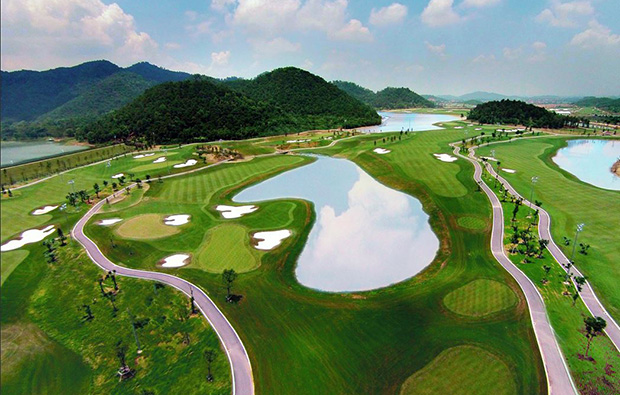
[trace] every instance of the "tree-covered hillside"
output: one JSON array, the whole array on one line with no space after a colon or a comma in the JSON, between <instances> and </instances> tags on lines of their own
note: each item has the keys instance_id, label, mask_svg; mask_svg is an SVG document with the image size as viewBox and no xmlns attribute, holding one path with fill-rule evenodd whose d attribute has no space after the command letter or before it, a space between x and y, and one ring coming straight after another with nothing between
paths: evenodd
<instances>
[{"instance_id":1,"label":"tree-covered hillside","mask_svg":"<svg viewBox=\"0 0 620 395\"><path fill-rule=\"evenodd\" d=\"M435 107L435 103L421 96L407 88L400 88L388 87L376 93L368 89L351 82L337 80L332 82L337 87L351 96L369 105L378 109L397 109L423 107Z\"/></svg>"},{"instance_id":2,"label":"tree-covered hillside","mask_svg":"<svg viewBox=\"0 0 620 395\"><path fill-rule=\"evenodd\" d=\"M583 107L595 107L607 111L614 113L620 113L620 99L605 98L593 97L586 97L574 103L578 106Z\"/></svg>"},{"instance_id":3,"label":"tree-covered hillside","mask_svg":"<svg viewBox=\"0 0 620 395\"><path fill-rule=\"evenodd\" d=\"M366 104L370 105L374 107L375 92L352 82L337 80L331 82L333 84L351 96Z\"/></svg>"},{"instance_id":4,"label":"tree-covered hillside","mask_svg":"<svg viewBox=\"0 0 620 395\"><path fill-rule=\"evenodd\" d=\"M510 100L502 100L500 101L492 101L478 105L468 113L468 119L487 124L509 124L551 128L561 128L573 121L572 118L560 115L537 106L520 101Z\"/></svg>"}]
</instances>

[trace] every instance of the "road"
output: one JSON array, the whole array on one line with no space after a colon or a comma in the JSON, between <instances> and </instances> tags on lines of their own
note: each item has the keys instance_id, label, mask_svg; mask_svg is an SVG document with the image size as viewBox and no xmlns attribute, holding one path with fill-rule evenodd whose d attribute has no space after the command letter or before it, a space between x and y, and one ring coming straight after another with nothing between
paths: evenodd
<instances>
[{"instance_id":1,"label":"road","mask_svg":"<svg viewBox=\"0 0 620 395\"><path fill-rule=\"evenodd\" d=\"M491 237L491 251L493 255L503 268L508 271L517 282L525 295L536 339L540 350L547 379L549 395L557 395L576 394L577 392L547 314L544 302L536 287L526 275L512 263L505 253L503 241L504 235L504 217L501 203L495 194L482 180L482 168L477 160L459 154L460 147L453 145L455 155L470 161L475 167L474 178L491 202L493 215L493 223ZM472 150L469 156L473 156Z\"/></svg>"},{"instance_id":2,"label":"road","mask_svg":"<svg viewBox=\"0 0 620 395\"><path fill-rule=\"evenodd\" d=\"M551 225L551 217L545 210L537 206L522 196L502 177L495 171L491 164L485 163L486 168L492 176L496 177L512 195L523 199L523 204L539 210L539 224L538 226L539 238L549 240L549 244L547 248L550 253L564 271L570 270L571 274L583 277L583 274L573 265L569 270L564 266L570 261L553 240L550 229ZM580 294L581 298L589 311L594 316L602 317L608 323L605 331L617 350L620 350L620 328L616 322L607 311L597 297L589 282L586 281Z\"/></svg>"},{"instance_id":3,"label":"road","mask_svg":"<svg viewBox=\"0 0 620 395\"><path fill-rule=\"evenodd\" d=\"M156 281L175 287L189 296L193 293L196 304L217 334L225 350L231 366L233 387L233 394L240 395L251 395L255 392L250 361L242 341L230 323L208 295L198 287L183 279L164 273L139 270L132 269L117 265L105 257L94 242L84 234L84 226L93 215L106 203L104 199L90 209L77 223L72 231L72 236L84 247L92 261L106 271L116 270L117 275Z\"/></svg>"}]
</instances>

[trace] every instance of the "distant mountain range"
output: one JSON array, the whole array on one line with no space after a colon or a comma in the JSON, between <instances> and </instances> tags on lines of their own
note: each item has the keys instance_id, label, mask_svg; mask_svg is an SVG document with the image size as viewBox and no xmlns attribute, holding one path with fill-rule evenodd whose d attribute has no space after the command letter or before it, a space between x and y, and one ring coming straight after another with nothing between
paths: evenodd
<instances>
[{"instance_id":1,"label":"distant mountain range","mask_svg":"<svg viewBox=\"0 0 620 395\"><path fill-rule=\"evenodd\" d=\"M427 99L439 102L447 102L471 104L473 105L487 102L507 99L512 100L518 100L531 103L544 104L549 104L574 103L583 98L582 96L564 96L550 95L528 96L506 95L496 93L480 91L474 92L458 96L450 95L422 95Z\"/></svg>"},{"instance_id":2,"label":"distant mountain range","mask_svg":"<svg viewBox=\"0 0 620 395\"><path fill-rule=\"evenodd\" d=\"M435 107L434 103L421 96L407 88L402 87L398 88L392 87L388 87L375 93L371 90L363 87L351 82L337 80L331 82L345 92L363 102L378 109L397 109L423 107Z\"/></svg>"}]
</instances>

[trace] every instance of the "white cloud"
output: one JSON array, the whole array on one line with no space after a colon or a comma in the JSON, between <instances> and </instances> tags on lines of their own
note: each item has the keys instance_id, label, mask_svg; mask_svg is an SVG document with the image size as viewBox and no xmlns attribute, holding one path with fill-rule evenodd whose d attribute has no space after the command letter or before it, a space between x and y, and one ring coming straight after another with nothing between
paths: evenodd
<instances>
[{"instance_id":1,"label":"white cloud","mask_svg":"<svg viewBox=\"0 0 620 395\"><path fill-rule=\"evenodd\" d=\"M588 28L584 31L575 35L571 41L571 45L577 46L585 49L589 49L599 47L611 47L620 46L620 35L616 34L613 34L609 28L601 24L595 20L591 20Z\"/></svg>"},{"instance_id":2,"label":"white cloud","mask_svg":"<svg viewBox=\"0 0 620 395\"><path fill-rule=\"evenodd\" d=\"M463 6L470 7L485 7L494 5L499 3L502 0L464 0L462 4Z\"/></svg>"},{"instance_id":3,"label":"white cloud","mask_svg":"<svg viewBox=\"0 0 620 395\"><path fill-rule=\"evenodd\" d=\"M212 0L211 3L211 8L212 8L219 11L225 11L227 10L229 6L236 4L236 0Z\"/></svg>"},{"instance_id":4,"label":"white cloud","mask_svg":"<svg viewBox=\"0 0 620 395\"><path fill-rule=\"evenodd\" d=\"M264 55L274 55L283 53L298 52L301 48L301 44L297 43L293 43L281 37L277 37L271 40L257 39L249 39L248 42L253 46L257 53Z\"/></svg>"},{"instance_id":5,"label":"white cloud","mask_svg":"<svg viewBox=\"0 0 620 395\"><path fill-rule=\"evenodd\" d=\"M537 51L541 51L546 49L547 45L547 44L543 42L537 41L532 44L532 47Z\"/></svg>"},{"instance_id":6,"label":"white cloud","mask_svg":"<svg viewBox=\"0 0 620 395\"><path fill-rule=\"evenodd\" d=\"M422 12L421 17L422 22L433 27L443 26L453 24L459 22L461 18L453 9L453 0L430 0L427 6Z\"/></svg>"},{"instance_id":7,"label":"white cloud","mask_svg":"<svg viewBox=\"0 0 620 395\"><path fill-rule=\"evenodd\" d=\"M297 0L282 0L278 1L262 0L240 0L238 5L233 14L232 20L234 24L243 26L252 33L260 33L275 34L284 30L288 27L295 18L297 12L301 3Z\"/></svg>"},{"instance_id":8,"label":"white cloud","mask_svg":"<svg viewBox=\"0 0 620 395\"><path fill-rule=\"evenodd\" d=\"M340 40L348 41L369 42L373 40L373 38L368 28L363 26L361 22L355 19L351 19L346 25L339 30L333 33L333 37Z\"/></svg>"},{"instance_id":9,"label":"white cloud","mask_svg":"<svg viewBox=\"0 0 620 395\"><path fill-rule=\"evenodd\" d=\"M295 24L301 29L308 30L318 30L330 34L340 29L346 22L346 13L348 2L344 0L325 1L321 0L308 0L299 10L296 16L296 20Z\"/></svg>"},{"instance_id":10,"label":"white cloud","mask_svg":"<svg viewBox=\"0 0 620 395\"><path fill-rule=\"evenodd\" d=\"M445 50L446 46L445 44L437 45L433 45L426 41L425 44L427 48L430 52L435 54L442 58L446 57Z\"/></svg>"},{"instance_id":11,"label":"white cloud","mask_svg":"<svg viewBox=\"0 0 620 395\"><path fill-rule=\"evenodd\" d=\"M404 20L407 15L408 10L406 6L402 4L398 3L394 3L390 5L377 10L374 8L372 9L369 20L370 24L380 26L396 24L400 23Z\"/></svg>"},{"instance_id":12,"label":"white cloud","mask_svg":"<svg viewBox=\"0 0 620 395\"><path fill-rule=\"evenodd\" d=\"M528 61L532 63L541 62L545 60L546 60L546 52L547 44L543 42L539 41L535 41L537 42L532 43L532 48L534 52L528 59Z\"/></svg>"},{"instance_id":13,"label":"white cloud","mask_svg":"<svg viewBox=\"0 0 620 395\"><path fill-rule=\"evenodd\" d=\"M219 67L228 65L229 60L231 55L230 51L222 51L220 52L212 52L211 55L212 67Z\"/></svg>"},{"instance_id":14,"label":"white cloud","mask_svg":"<svg viewBox=\"0 0 620 395\"><path fill-rule=\"evenodd\" d=\"M169 42L164 44L164 48L168 50L177 50L181 48L181 46L179 43L173 42Z\"/></svg>"},{"instance_id":15,"label":"white cloud","mask_svg":"<svg viewBox=\"0 0 620 395\"><path fill-rule=\"evenodd\" d=\"M551 0L551 8L544 9L541 13L536 16L536 21L543 23L548 23L552 26L559 27L574 27L578 25L578 20L594 13L594 9L590 1L582 1L582 0L563 3L559 0Z\"/></svg>"},{"instance_id":16,"label":"white cloud","mask_svg":"<svg viewBox=\"0 0 620 395\"><path fill-rule=\"evenodd\" d=\"M472 60L472 63L478 64L482 64L495 63L497 58L493 55L487 55L481 54Z\"/></svg>"},{"instance_id":17,"label":"white cloud","mask_svg":"<svg viewBox=\"0 0 620 395\"><path fill-rule=\"evenodd\" d=\"M212 22L210 21L204 21L197 23L188 25L185 27L186 31L192 36L199 36L211 33L211 28Z\"/></svg>"},{"instance_id":18,"label":"white cloud","mask_svg":"<svg viewBox=\"0 0 620 395\"><path fill-rule=\"evenodd\" d=\"M75 63L100 58L106 58L123 64L140 60L148 60L157 54L158 44L146 33L137 30L133 16L124 12L118 4L114 3L108 5L99 0L57 0L52 2L44 0L4 0L2 4L2 69L55 67L60 64Z\"/></svg>"},{"instance_id":19,"label":"white cloud","mask_svg":"<svg viewBox=\"0 0 620 395\"><path fill-rule=\"evenodd\" d=\"M511 48L505 47L503 50L503 57L509 60L515 60L521 57L523 52L523 48L521 47L515 48Z\"/></svg>"}]
</instances>

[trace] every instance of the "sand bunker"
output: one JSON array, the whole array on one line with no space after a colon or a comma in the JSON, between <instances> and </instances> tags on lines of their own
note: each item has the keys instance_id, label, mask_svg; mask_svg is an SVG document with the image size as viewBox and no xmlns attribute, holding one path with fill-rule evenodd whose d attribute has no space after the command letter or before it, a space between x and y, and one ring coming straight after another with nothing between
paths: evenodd
<instances>
[{"instance_id":1,"label":"sand bunker","mask_svg":"<svg viewBox=\"0 0 620 395\"><path fill-rule=\"evenodd\" d=\"M306 139L306 140L301 139L299 140L288 140L287 143L301 143L308 142L312 141L310 139Z\"/></svg>"},{"instance_id":2,"label":"sand bunker","mask_svg":"<svg viewBox=\"0 0 620 395\"><path fill-rule=\"evenodd\" d=\"M253 235L254 239L260 240L255 247L256 249L263 250L270 250L280 245L283 240L291 235L291 231L286 229L283 230L258 232Z\"/></svg>"},{"instance_id":3,"label":"sand bunker","mask_svg":"<svg viewBox=\"0 0 620 395\"><path fill-rule=\"evenodd\" d=\"M216 210L221 212L222 216L227 219L238 218L246 214L256 211L259 208L253 205L239 206L217 205Z\"/></svg>"},{"instance_id":4,"label":"sand bunker","mask_svg":"<svg viewBox=\"0 0 620 395\"><path fill-rule=\"evenodd\" d=\"M10 240L6 243L0 247L0 251L4 252L14 250L22 247L27 244L38 242L42 240L53 233L55 230L54 225L50 225L43 229L32 229L24 231L21 235L19 239Z\"/></svg>"},{"instance_id":5,"label":"sand bunker","mask_svg":"<svg viewBox=\"0 0 620 395\"><path fill-rule=\"evenodd\" d=\"M436 158L442 161L447 162L453 162L457 160L457 158L453 156L446 154L433 154Z\"/></svg>"},{"instance_id":6,"label":"sand bunker","mask_svg":"<svg viewBox=\"0 0 620 395\"><path fill-rule=\"evenodd\" d=\"M462 126L458 126L453 129L463 129L463 127Z\"/></svg>"},{"instance_id":7,"label":"sand bunker","mask_svg":"<svg viewBox=\"0 0 620 395\"><path fill-rule=\"evenodd\" d=\"M190 259L189 260L190 256L187 254L176 254L171 256L170 256L162 260L161 266L163 267L170 268L175 268L184 266L188 264Z\"/></svg>"},{"instance_id":8,"label":"sand bunker","mask_svg":"<svg viewBox=\"0 0 620 395\"><path fill-rule=\"evenodd\" d=\"M166 157L161 157L159 158L158 158L154 161L152 162L155 163L162 163L166 161L167 160Z\"/></svg>"},{"instance_id":9,"label":"sand bunker","mask_svg":"<svg viewBox=\"0 0 620 395\"><path fill-rule=\"evenodd\" d=\"M175 168L182 168L192 166L196 164L197 162L198 161L194 159L190 159L185 162L186 163L180 164L179 164L172 166Z\"/></svg>"},{"instance_id":10,"label":"sand bunker","mask_svg":"<svg viewBox=\"0 0 620 395\"><path fill-rule=\"evenodd\" d=\"M190 218L190 215L182 214L180 215L172 215L165 218L164 217L164 221L165 225L175 226L179 226L188 223Z\"/></svg>"},{"instance_id":11,"label":"sand bunker","mask_svg":"<svg viewBox=\"0 0 620 395\"><path fill-rule=\"evenodd\" d=\"M481 128L475 128L476 131L480 131L483 129Z\"/></svg>"},{"instance_id":12,"label":"sand bunker","mask_svg":"<svg viewBox=\"0 0 620 395\"><path fill-rule=\"evenodd\" d=\"M516 173L516 170L504 168L500 169L508 173Z\"/></svg>"},{"instance_id":13,"label":"sand bunker","mask_svg":"<svg viewBox=\"0 0 620 395\"><path fill-rule=\"evenodd\" d=\"M124 173L119 173L117 174L112 176L111 178L117 179L124 176Z\"/></svg>"},{"instance_id":14,"label":"sand bunker","mask_svg":"<svg viewBox=\"0 0 620 395\"><path fill-rule=\"evenodd\" d=\"M35 210L32 213L32 215L42 215L52 211L59 207L57 205L55 206L45 206Z\"/></svg>"},{"instance_id":15,"label":"sand bunker","mask_svg":"<svg viewBox=\"0 0 620 395\"><path fill-rule=\"evenodd\" d=\"M119 222L123 220L120 218L111 218L109 219L105 219L101 220L96 224L103 226L108 226Z\"/></svg>"},{"instance_id":16,"label":"sand bunker","mask_svg":"<svg viewBox=\"0 0 620 395\"><path fill-rule=\"evenodd\" d=\"M134 159L138 159L146 157L152 156L156 155L153 153L149 153L147 154L141 154L133 157Z\"/></svg>"},{"instance_id":17,"label":"sand bunker","mask_svg":"<svg viewBox=\"0 0 620 395\"><path fill-rule=\"evenodd\" d=\"M376 148L372 151L378 154L386 154L391 152L391 151L386 149L380 148Z\"/></svg>"}]
</instances>

